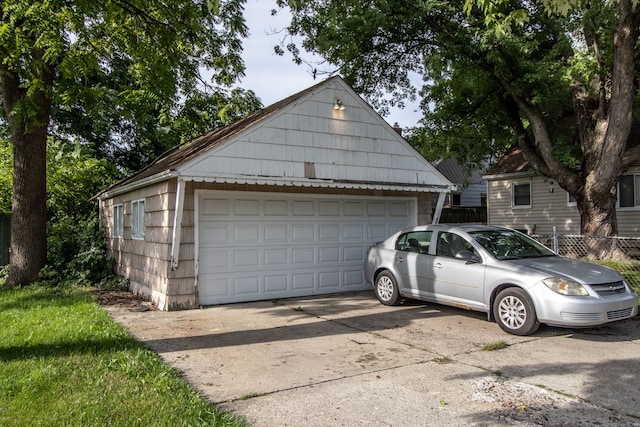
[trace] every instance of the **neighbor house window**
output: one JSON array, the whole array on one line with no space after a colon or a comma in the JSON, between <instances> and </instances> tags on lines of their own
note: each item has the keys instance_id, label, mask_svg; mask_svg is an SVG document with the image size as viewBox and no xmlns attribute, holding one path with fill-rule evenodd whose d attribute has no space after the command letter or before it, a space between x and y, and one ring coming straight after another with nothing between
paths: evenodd
<instances>
[{"instance_id":1,"label":"neighbor house window","mask_svg":"<svg viewBox=\"0 0 640 427\"><path fill-rule=\"evenodd\" d=\"M635 175L625 175L621 177L618 185L619 205L621 208L632 207L640 207L640 173Z\"/></svg>"},{"instance_id":2,"label":"neighbor house window","mask_svg":"<svg viewBox=\"0 0 640 427\"><path fill-rule=\"evenodd\" d=\"M487 194L485 193L481 193L480 196L480 206L482 207L486 207L487 205Z\"/></svg>"},{"instance_id":3,"label":"neighbor house window","mask_svg":"<svg viewBox=\"0 0 640 427\"><path fill-rule=\"evenodd\" d=\"M454 206L460 206L461 204L461 194L459 193L452 193L451 196L451 205Z\"/></svg>"},{"instance_id":4,"label":"neighbor house window","mask_svg":"<svg viewBox=\"0 0 640 427\"><path fill-rule=\"evenodd\" d=\"M567 206L577 206L577 202L574 196L571 194L567 192Z\"/></svg>"},{"instance_id":5,"label":"neighbor house window","mask_svg":"<svg viewBox=\"0 0 640 427\"><path fill-rule=\"evenodd\" d=\"M131 217L131 230L133 239L144 239L145 235L145 201L146 200L142 199L131 201L132 208Z\"/></svg>"},{"instance_id":6,"label":"neighbor house window","mask_svg":"<svg viewBox=\"0 0 640 427\"><path fill-rule=\"evenodd\" d=\"M531 207L531 183L520 184L514 183L512 186L512 191L513 197L512 201L513 207Z\"/></svg>"},{"instance_id":7,"label":"neighbor house window","mask_svg":"<svg viewBox=\"0 0 640 427\"><path fill-rule=\"evenodd\" d=\"M123 204L118 204L113 206L113 237L123 237Z\"/></svg>"}]
</instances>

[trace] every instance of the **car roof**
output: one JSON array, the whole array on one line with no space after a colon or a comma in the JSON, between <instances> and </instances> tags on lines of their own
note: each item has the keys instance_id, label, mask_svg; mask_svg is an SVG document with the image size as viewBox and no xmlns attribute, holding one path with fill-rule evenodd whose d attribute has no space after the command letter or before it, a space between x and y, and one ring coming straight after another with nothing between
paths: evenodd
<instances>
[{"instance_id":1,"label":"car roof","mask_svg":"<svg viewBox=\"0 0 640 427\"><path fill-rule=\"evenodd\" d=\"M482 224L465 224L443 223L437 224L427 224L410 227L404 229L399 233L405 233L411 231L426 231L430 230L435 231L459 231L466 232L488 230L507 230L507 228L501 227Z\"/></svg>"}]
</instances>

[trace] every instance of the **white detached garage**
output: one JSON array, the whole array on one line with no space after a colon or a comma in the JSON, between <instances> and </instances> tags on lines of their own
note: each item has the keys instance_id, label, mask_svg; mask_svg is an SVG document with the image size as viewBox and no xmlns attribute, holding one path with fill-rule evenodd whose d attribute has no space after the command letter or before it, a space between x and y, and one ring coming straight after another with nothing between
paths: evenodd
<instances>
[{"instance_id":1,"label":"white detached garage","mask_svg":"<svg viewBox=\"0 0 640 427\"><path fill-rule=\"evenodd\" d=\"M198 306L369 289L363 277L364 256L368 247L401 227L433 221L433 204L454 187L339 77L334 77L175 149L135 175L118 183L99 194L100 210L107 231L109 252L116 262L117 272L129 279L133 291L150 299L162 309L169 310L193 308Z\"/></svg>"}]
</instances>

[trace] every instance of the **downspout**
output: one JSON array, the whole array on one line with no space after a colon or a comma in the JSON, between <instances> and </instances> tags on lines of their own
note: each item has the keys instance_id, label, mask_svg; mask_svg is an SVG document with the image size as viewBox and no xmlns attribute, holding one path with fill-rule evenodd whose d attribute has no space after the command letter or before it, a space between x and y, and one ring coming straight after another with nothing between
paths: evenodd
<instances>
[{"instance_id":1,"label":"downspout","mask_svg":"<svg viewBox=\"0 0 640 427\"><path fill-rule=\"evenodd\" d=\"M439 223L442 211L446 197L447 193L445 192L440 192L438 198L435 211L432 219L432 223L435 224Z\"/></svg>"},{"instance_id":2,"label":"downspout","mask_svg":"<svg viewBox=\"0 0 640 427\"><path fill-rule=\"evenodd\" d=\"M171 270L177 270L179 261L179 252L181 241L182 222L184 203L184 196L186 184L184 180L178 177L177 183L176 196L174 220L172 241L170 257L171 261Z\"/></svg>"}]
</instances>

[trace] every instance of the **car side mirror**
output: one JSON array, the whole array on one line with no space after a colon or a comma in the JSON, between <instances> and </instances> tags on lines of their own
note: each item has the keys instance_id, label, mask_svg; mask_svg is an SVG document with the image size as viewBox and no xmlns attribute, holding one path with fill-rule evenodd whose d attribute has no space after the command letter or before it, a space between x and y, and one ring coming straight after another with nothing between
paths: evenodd
<instances>
[{"instance_id":1,"label":"car side mirror","mask_svg":"<svg viewBox=\"0 0 640 427\"><path fill-rule=\"evenodd\" d=\"M469 262L481 262L481 259L471 251L469 250L464 249L457 252L455 256L456 259L460 259L465 260Z\"/></svg>"}]
</instances>

